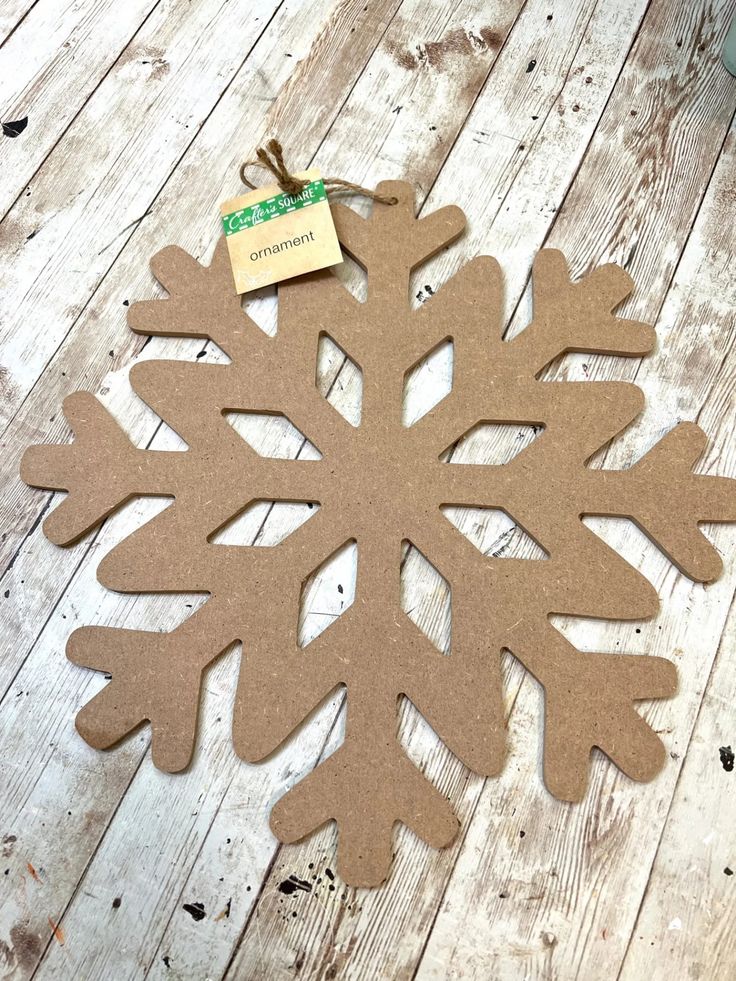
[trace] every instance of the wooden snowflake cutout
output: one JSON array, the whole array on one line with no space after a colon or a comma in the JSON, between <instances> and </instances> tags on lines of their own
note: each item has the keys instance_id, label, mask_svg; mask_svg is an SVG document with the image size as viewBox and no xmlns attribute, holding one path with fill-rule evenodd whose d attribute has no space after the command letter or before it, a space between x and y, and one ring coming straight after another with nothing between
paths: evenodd
<instances>
[{"instance_id":1,"label":"wooden snowflake cutout","mask_svg":"<svg viewBox=\"0 0 736 981\"><path fill-rule=\"evenodd\" d=\"M235 640L243 646L233 725L235 751L248 762L261 760L279 746L339 684L347 687L347 727L341 747L275 805L271 824L281 841L296 841L333 818L340 828L340 872L350 884L377 884L389 871L393 825L400 820L435 847L451 843L458 826L451 805L407 758L397 738L397 700L406 695L457 757L478 774L497 775L505 762L505 728L500 666L503 651L511 651L545 688L544 780L553 795L573 802L585 794L591 749L597 746L632 779L647 780L659 771L666 755L659 738L634 709L636 700L667 697L676 691L675 665L656 657L580 652L550 625L550 613L628 620L653 616L659 603L651 583L583 525L584 515L628 516L692 579L710 582L722 570L719 556L698 528L699 522L736 520L735 482L692 473L706 440L696 424L680 423L629 470L591 470L585 462L636 418L643 406L642 391L627 382L540 382L543 368L565 350L644 356L655 343L651 326L614 317L612 311L632 290L629 275L609 264L572 283L562 253L548 249L537 255L533 272L533 322L511 341L502 340L502 274L492 257L476 258L417 310L409 306L409 277L414 268L459 236L466 222L459 209L450 206L417 221L411 187L391 181L379 189L400 199L396 206L376 205L369 221L344 206L332 207L340 242L368 274L368 299L361 304L329 270L280 285L278 334L271 339L248 318L236 294L223 241L208 269L174 246L153 259L153 271L170 298L134 304L129 325L139 333L211 338L232 360L227 365L155 360L134 365L130 377L136 393L188 443L186 452L138 450L92 394L75 393L63 405L76 438L70 445L30 447L21 474L30 485L70 492L43 525L52 542L69 545L136 495L170 495L174 503L111 551L98 568L101 583L121 592L205 592L210 599L170 634L86 626L71 634L67 654L74 663L110 673L113 679L79 714L76 727L92 746L105 749L150 720L154 763L168 772L185 768L192 757L203 672ZM357 593L353 605L309 645L298 646L297 619L302 585L315 568L352 539L358 547ZM438 651L401 608L400 555L405 542L413 543L451 584L454 633L449 654ZM501 508L543 548L549 558L537 562L482 555L440 510L447 505ZM215 533L256 500L320 503L314 517L275 547L245 547L214 542ZM285 415L321 452L315 461L260 457L223 418L231 410ZM460 465L442 461L444 452L479 422L535 425L541 434L507 465ZM353 427L322 397L315 384L315 356L321 336L328 335L363 371L361 425ZM401 421L405 376L427 353L449 338L454 345L454 383L450 394L411 427Z\"/></svg>"}]
</instances>

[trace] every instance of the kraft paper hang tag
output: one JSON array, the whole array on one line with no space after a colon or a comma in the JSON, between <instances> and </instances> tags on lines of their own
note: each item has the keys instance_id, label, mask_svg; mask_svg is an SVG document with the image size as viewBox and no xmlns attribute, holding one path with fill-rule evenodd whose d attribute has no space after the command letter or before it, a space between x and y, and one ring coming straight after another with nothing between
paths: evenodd
<instances>
[{"instance_id":1,"label":"kraft paper hang tag","mask_svg":"<svg viewBox=\"0 0 736 981\"><path fill-rule=\"evenodd\" d=\"M310 181L298 195L285 194L276 184L265 186L221 204L220 209L237 293L242 293L342 262L342 256L324 185L318 170L310 169L295 176Z\"/></svg>"}]
</instances>

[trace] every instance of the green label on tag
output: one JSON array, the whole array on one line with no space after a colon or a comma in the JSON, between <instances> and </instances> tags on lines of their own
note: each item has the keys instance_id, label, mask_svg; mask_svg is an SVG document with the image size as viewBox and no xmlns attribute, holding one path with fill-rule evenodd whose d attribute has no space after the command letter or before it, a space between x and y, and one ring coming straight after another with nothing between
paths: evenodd
<instances>
[{"instance_id":1,"label":"green label on tag","mask_svg":"<svg viewBox=\"0 0 736 981\"><path fill-rule=\"evenodd\" d=\"M225 235L229 236L275 218L326 200L326 193L322 179L310 181L298 195L291 195L282 193L238 210L226 215L222 218Z\"/></svg>"},{"instance_id":2,"label":"green label on tag","mask_svg":"<svg viewBox=\"0 0 736 981\"><path fill-rule=\"evenodd\" d=\"M314 168L295 175L307 183L298 195L284 194L277 184L270 184L221 203L220 210L237 293L244 293L275 283L334 265L342 261L340 246L321 174ZM280 218L278 222L272 222L271 218Z\"/></svg>"}]
</instances>

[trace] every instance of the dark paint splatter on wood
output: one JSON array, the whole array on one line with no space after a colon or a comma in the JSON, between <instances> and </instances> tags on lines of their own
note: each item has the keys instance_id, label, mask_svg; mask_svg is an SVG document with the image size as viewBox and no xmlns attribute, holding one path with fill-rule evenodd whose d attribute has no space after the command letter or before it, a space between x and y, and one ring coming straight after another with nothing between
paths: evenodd
<instances>
[{"instance_id":1,"label":"dark paint splatter on wood","mask_svg":"<svg viewBox=\"0 0 736 981\"><path fill-rule=\"evenodd\" d=\"M187 903L183 904L183 909L190 914L195 921L201 921L206 915L205 909L202 903L196 902L191 904Z\"/></svg>"},{"instance_id":2,"label":"dark paint splatter on wood","mask_svg":"<svg viewBox=\"0 0 736 981\"><path fill-rule=\"evenodd\" d=\"M312 892L312 885L307 881L301 879L292 873L289 878L282 881L278 886L278 890L285 895L291 895L298 891Z\"/></svg>"},{"instance_id":3,"label":"dark paint splatter on wood","mask_svg":"<svg viewBox=\"0 0 736 981\"><path fill-rule=\"evenodd\" d=\"M231 913L232 897L230 897L222 911L214 918L217 923L223 919L229 919Z\"/></svg>"},{"instance_id":4,"label":"dark paint splatter on wood","mask_svg":"<svg viewBox=\"0 0 736 981\"><path fill-rule=\"evenodd\" d=\"M325 875L332 881L334 881L335 877L335 876L331 869L326 867L325 871Z\"/></svg>"},{"instance_id":5,"label":"dark paint splatter on wood","mask_svg":"<svg viewBox=\"0 0 736 981\"><path fill-rule=\"evenodd\" d=\"M526 69L526 73L531 73L534 69L535 68L537 63L536 59L531 59L533 60L530 60Z\"/></svg>"},{"instance_id":6,"label":"dark paint splatter on wood","mask_svg":"<svg viewBox=\"0 0 736 981\"><path fill-rule=\"evenodd\" d=\"M726 866L724 869L724 873L728 876L732 876L734 874L732 869L730 867Z\"/></svg>"},{"instance_id":7,"label":"dark paint splatter on wood","mask_svg":"<svg viewBox=\"0 0 736 981\"><path fill-rule=\"evenodd\" d=\"M121 897L115 897L112 902L112 909L116 909L120 908L121 904Z\"/></svg>"},{"instance_id":8,"label":"dark paint splatter on wood","mask_svg":"<svg viewBox=\"0 0 736 981\"><path fill-rule=\"evenodd\" d=\"M28 118L27 116L13 122L2 123L2 131L5 136L11 138L16 138L26 129L28 122Z\"/></svg>"},{"instance_id":9,"label":"dark paint splatter on wood","mask_svg":"<svg viewBox=\"0 0 736 981\"><path fill-rule=\"evenodd\" d=\"M734 770L735 755L730 745L719 748L720 761L725 771L730 772Z\"/></svg>"}]
</instances>

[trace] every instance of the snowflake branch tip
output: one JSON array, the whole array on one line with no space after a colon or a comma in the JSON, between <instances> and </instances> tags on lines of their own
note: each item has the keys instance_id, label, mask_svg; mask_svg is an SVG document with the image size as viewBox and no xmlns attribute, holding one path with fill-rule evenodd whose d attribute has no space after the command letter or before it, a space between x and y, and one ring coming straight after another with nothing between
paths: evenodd
<instances>
[{"instance_id":1,"label":"snowflake branch tip","mask_svg":"<svg viewBox=\"0 0 736 981\"><path fill-rule=\"evenodd\" d=\"M596 352L629 356L643 356L653 349L656 339L655 331L650 325L616 317L611 311L630 294L633 287L631 277L620 267L610 264L599 267L576 282L571 282L566 261L562 253L554 249L547 249L539 252L534 261L532 278L533 290L533 321L513 342L523 356L530 359L537 374L557 356L568 351Z\"/></svg>"},{"instance_id":2,"label":"snowflake branch tip","mask_svg":"<svg viewBox=\"0 0 736 981\"><path fill-rule=\"evenodd\" d=\"M465 229L466 219L461 209L455 206L444 207L418 220L415 215L415 191L410 183L396 181L383 181L378 186L379 193L395 196L399 200L394 206L375 204L371 216L365 220L344 205L333 205L332 210L339 239L346 251L364 268L370 268L373 280L378 284L387 275L393 280L397 269L406 274L459 237Z\"/></svg>"},{"instance_id":3,"label":"snowflake branch tip","mask_svg":"<svg viewBox=\"0 0 736 981\"><path fill-rule=\"evenodd\" d=\"M459 824L450 804L407 758L397 743L372 745L348 738L340 748L306 778L289 791L274 807L271 818L271 827L275 835L286 843L297 842L332 819L336 820L339 829L338 869L344 881L353 886L376 886L386 879L391 863L393 827L397 820L405 824L432 847L445 847L455 839Z\"/></svg>"},{"instance_id":4,"label":"snowflake branch tip","mask_svg":"<svg viewBox=\"0 0 736 981\"><path fill-rule=\"evenodd\" d=\"M105 749L110 748L147 721L151 723L153 763L166 772L178 772L189 764L194 748L203 671L226 647L215 635L210 637L213 646L204 653L196 649L196 634L192 629L192 621L213 615L205 607L176 630L166 634L146 631L101 627L82 627L70 636L67 646L67 658L77 665L108 673L113 677L105 688L81 709L77 716L76 726L83 738L94 748ZM180 661L173 656L176 648L188 646L192 648L191 656Z\"/></svg>"},{"instance_id":5,"label":"snowflake branch tip","mask_svg":"<svg viewBox=\"0 0 736 981\"><path fill-rule=\"evenodd\" d=\"M631 470L622 472L621 496L629 490L637 502L632 516L648 535L683 572L695 581L708 582L716 580L722 572L722 561L718 553L698 527L699 522L730 522L736 520L736 479L693 474L692 469L706 448L707 438L701 429L693 423L681 423L656 444ZM626 488L625 475L630 475L631 486Z\"/></svg>"},{"instance_id":6,"label":"snowflake branch tip","mask_svg":"<svg viewBox=\"0 0 736 981\"><path fill-rule=\"evenodd\" d=\"M513 652L545 688L544 740L544 777L546 786L555 797L571 802L582 800L586 790L592 749L598 747L630 778L641 781L651 780L662 768L666 754L660 738L637 712L633 704L638 700L669 698L677 691L677 673L674 664L661 657L582 652L577 650L551 627L525 646L517 646Z\"/></svg>"},{"instance_id":7,"label":"snowflake branch tip","mask_svg":"<svg viewBox=\"0 0 736 981\"><path fill-rule=\"evenodd\" d=\"M76 392L64 401L64 412L75 437L71 444L32 446L26 450L21 463L21 477L29 485L48 489L69 491L68 496L44 522L44 532L54 544L65 545L73 543L102 521L136 491L138 478L138 455L142 452L137 450L101 402L90 393Z\"/></svg>"},{"instance_id":8,"label":"snowflake branch tip","mask_svg":"<svg viewBox=\"0 0 736 981\"><path fill-rule=\"evenodd\" d=\"M235 752L242 759L251 763L260 762L280 747L299 726L322 704L333 694L338 684L329 656L312 660L309 671L304 671L304 658L301 650L290 657L286 652L289 642L282 638L281 645L263 653L246 649L242 659L234 708L232 733ZM281 688L264 685L262 680L269 667L279 656L284 661L283 676L292 678L291 697L286 699ZM262 718L268 719L268 725L260 724Z\"/></svg>"},{"instance_id":9,"label":"snowflake branch tip","mask_svg":"<svg viewBox=\"0 0 736 981\"><path fill-rule=\"evenodd\" d=\"M179 336L210 338L231 355L244 327L248 325L257 330L254 323L243 311L240 298L235 292L227 251L225 237L219 240L210 266L204 266L178 246L170 246L157 253L151 261L152 272L169 294L168 298L136 302L128 309L128 326L135 332L148 335Z\"/></svg>"}]
</instances>

